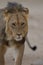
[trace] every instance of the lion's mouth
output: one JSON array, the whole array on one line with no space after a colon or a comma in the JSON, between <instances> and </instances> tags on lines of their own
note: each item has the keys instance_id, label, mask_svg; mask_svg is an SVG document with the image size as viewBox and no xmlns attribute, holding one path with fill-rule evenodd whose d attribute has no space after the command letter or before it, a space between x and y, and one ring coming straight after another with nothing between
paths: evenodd
<instances>
[{"instance_id":1,"label":"lion's mouth","mask_svg":"<svg viewBox=\"0 0 43 65\"><path fill-rule=\"evenodd\" d=\"M23 40L21 39L23 38L17 38L14 40L19 41Z\"/></svg>"},{"instance_id":2,"label":"lion's mouth","mask_svg":"<svg viewBox=\"0 0 43 65\"><path fill-rule=\"evenodd\" d=\"M24 38L21 36L16 36L15 39L16 41L20 41Z\"/></svg>"}]
</instances>

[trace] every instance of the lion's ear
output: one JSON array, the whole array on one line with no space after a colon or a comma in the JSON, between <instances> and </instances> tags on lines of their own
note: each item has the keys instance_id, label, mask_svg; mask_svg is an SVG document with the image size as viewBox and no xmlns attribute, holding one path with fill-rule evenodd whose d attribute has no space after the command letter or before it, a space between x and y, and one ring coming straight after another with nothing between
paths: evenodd
<instances>
[{"instance_id":1,"label":"lion's ear","mask_svg":"<svg viewBox=\"0 0 43 65\"><path fill-rule=\"evenodd\" d=\"M29 14L29 9L28 8L24 8L23 11L27 14Z\"/></svg>"},{"instance_id":2,"label":"lion's ear","mask_svg":"<svg viewBox=\"0 0 43 65\"><path fill-rule=\"evenodd\" d=\"M27 8L23 8L23 13L22 11L23 14L26 18L27 20L29 16L29 9Z\"/></svg>"},{"instance_id":3,"label":"lion's ear","mask_svg":"<svg viewBox=\"0 0 43 65\"><path fill-rule=\"evenodd\" d=\"M4 9L3 14L5 22L6 21L8 21L10 17L10 14L9 14L7 9Z\"/></svg>"},{"instance_id":4,"label":"lion's ear","mask_svg":"<svg viewBox=\"0 0 43 65\"><path fill-rule=\"evenodd\" d=\"M23 12L26 14L29 14L29 9L27 8L23 8Z\"/></svg>"},{"instance_id":5,"label":"lion's ear","mask_svg":"<svg viewBox=\"0 0 43 65\"><path fill-rule=\"evenodd\" d=\"M6 16L8 15L8 10L6 9L3 10L3 15Z\"/></svg>"}]
</instances>

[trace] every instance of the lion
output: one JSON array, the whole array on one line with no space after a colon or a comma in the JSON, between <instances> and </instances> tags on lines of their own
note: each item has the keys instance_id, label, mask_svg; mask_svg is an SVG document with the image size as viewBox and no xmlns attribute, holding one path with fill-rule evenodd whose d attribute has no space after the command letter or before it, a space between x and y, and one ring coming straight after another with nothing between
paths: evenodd
<instances>
[{"instance_id":1,"label":"lion","mask_svg":"<svg viewBox=\"0 0 43 65\"><path fill-rule=\"evenodd\" d=\"M4 55L6 52L8 48L13 48L14 50L14 52L16 52L14 55L15 62L14 65L21 65L22 63L23 56L25 44L24 45L25 41L26 40L31 49L34 49L35 51L36 47L34 47L32 48L28 41L28 39L26 38L28 31L28 16L29 12L28 8L23 7L21 4L15 3L8 3L7 8L6 6L3 10L3 17L5 18L3 18L5 22L5 26L2 30L2 34L1 32L2 38L0 40L1 40L0 51L0 65L5 65Z\"/></svg>"}]
</instances>

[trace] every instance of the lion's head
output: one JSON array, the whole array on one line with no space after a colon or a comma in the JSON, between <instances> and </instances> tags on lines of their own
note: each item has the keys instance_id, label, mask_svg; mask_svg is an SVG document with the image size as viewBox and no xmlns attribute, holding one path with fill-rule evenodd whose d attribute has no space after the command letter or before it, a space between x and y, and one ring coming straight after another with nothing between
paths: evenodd
<instances>
[{"instance_id":1,"label":"lion's head","mask_svg":"<svg viewBox=\"0 0 43 65\"><path fill-rule=\"evenodd\" d=\"M23 7L20 5L17 4L17 2L15 6L14 4L16 3L12 3L12 5L10 2L11 7L9 7L9 6L5 8L4 13L4 18L6 26L5 30L7 37L8 40L15 39L13 40L19 41L23 39L25 37L26 37L28 30L28 21L27 23L28 15L28 9Z\"/></svg>"}]
</instances>

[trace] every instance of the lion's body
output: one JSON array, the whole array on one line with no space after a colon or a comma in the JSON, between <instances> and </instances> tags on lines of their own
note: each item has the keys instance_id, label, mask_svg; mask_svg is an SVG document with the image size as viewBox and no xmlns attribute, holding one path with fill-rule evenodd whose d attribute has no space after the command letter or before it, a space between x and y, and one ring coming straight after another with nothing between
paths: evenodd
<instances>
[{"instance_id":1,"label":"lion's body","mask_svg":"<svg viewBox=\"0 0 43 65\"><path fill-rule=\"evenodd\" d=\"M27 14L28 15L28 11L27 11L27 8L21 7L21 5L18 5L17 3L15 4L14 3L10 3L11 6L9 6L7 8L5 8L5 10L4 10L4 15L3 16L4 16L5 24L6 25L4 30L4 33L2 33L2 36L3 38L2 38L2 41L1 41L2 45L0 46L0 65L5 65L5 61L4 61L4 55L6 53L7 49L13 49L14 50L14 59L15 59L15 64L14 65L21 65L22 62L23 54L24 53L24 42L25 42L25 38L28 32ZM17 6L19 6L17 7ZM18 8L19 7L19 8ZM3 30L2 31L3 31Z\"/></svg>"}]
</instances>

